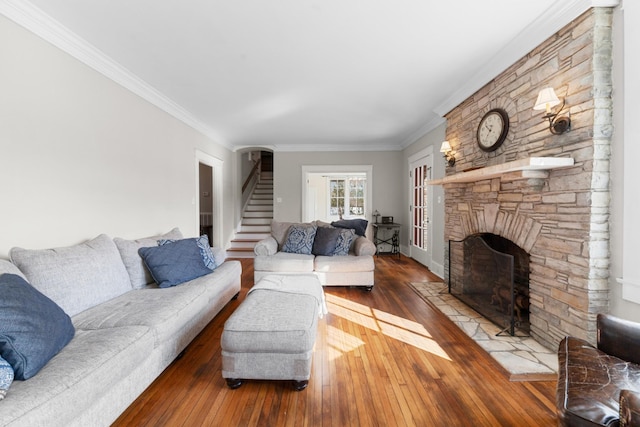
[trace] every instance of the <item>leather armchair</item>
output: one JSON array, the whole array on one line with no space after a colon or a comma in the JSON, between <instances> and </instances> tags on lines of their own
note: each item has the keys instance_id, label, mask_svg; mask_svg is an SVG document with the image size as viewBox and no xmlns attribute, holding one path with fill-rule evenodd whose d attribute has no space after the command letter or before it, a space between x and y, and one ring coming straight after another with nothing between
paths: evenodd
<instances>
[{"instance_id":1,"label":"leather armchair","mask_svg":"<svg viewBox=\"0 0 640 427\"><path fill-rule=\"evenodd\" d=\"M600 314L597 317L597 348L582 339L571 337L564 338L558 347L559 373L556 397L559 426L633 426L640 425L640 323L628 321L610 315Z\"/></svg>"}]
</instances>

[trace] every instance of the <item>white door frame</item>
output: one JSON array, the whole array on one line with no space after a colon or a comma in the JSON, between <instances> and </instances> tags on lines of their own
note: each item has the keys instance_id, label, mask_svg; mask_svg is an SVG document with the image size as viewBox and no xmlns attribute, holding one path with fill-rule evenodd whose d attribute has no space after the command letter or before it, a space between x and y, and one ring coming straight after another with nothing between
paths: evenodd
<instances>
[{"instance_id":1,"label":"white door frame","mask_svg":"<svg viewBox=\"0 0 640 427\"><path fill-rule=\"evenodd\" d=\"M213 246L224 248L222 237L223 223L222 219L223 191L223 169L224 161L201 151L196 149L195 152L195 198L195 208L194 217L196 226L195 230L199 230L200 216L200 207L199 196L200 192L199 177L199 163L212 167L212 184L213 192L212 196L213 212L212 232L213 238L210 244Z\"/></svg>"}]
</instances>

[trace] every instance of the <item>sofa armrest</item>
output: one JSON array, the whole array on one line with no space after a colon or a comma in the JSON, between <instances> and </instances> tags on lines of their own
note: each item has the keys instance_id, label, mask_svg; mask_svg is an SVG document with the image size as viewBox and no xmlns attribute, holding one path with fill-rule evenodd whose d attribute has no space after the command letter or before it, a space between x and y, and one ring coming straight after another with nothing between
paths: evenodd
<instances>
[{"instance_id":1,"label":"sofa armrest","mask_svg":"<svg viewBox=\"0 0 640 427\"><path fill-rule=\"evenodd\" d=\"M276 254L278 250L278 244L275 238L270 236L262 240L257 243L254 248L254 253L257 255L265 255L267 256Z\"/></svg>"},{"instance_id":2,"label":"sofa armrest","mask_svg":"<svg viewBox=\"0 0 640 427\"><path fill-rule=\"evenodd\" d=\"M375 255L376 251L376 247L372 241L363 236L359 236L353 243L353 251L356 256L369 255Z\"/></svg>"},{"instance_id":3,"label":"sofa armrest","mask_svg":"<svg viewBox=\"0 0 640 427\"><path fill-rule=\"evenodd\" d=\"M621 319L611 315L605 314L598 314L597 319L597 348L608 354L633 363L640 364L640 323L633 322L628 320Z\"/></svg>"},{"instance_id":4,"label":"sofa armrest","mask_svg":"<svg viewBox=\"0 0 640 427\"><path fill-rule=\"evenodd\" d=\"M620 394L620 427L640 426L640 393L629 390L622 390Z\"/></svg>"}]
</instances>

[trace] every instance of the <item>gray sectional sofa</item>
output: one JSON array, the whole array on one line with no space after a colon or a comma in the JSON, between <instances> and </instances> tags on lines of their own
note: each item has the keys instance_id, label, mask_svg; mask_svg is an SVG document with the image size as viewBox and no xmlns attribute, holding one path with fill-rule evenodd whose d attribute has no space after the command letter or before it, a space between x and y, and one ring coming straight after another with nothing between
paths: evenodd
<instances>
[{"instance_id":1,"label":"gray sectional sofa","mask_svg":"<svg viewBox=\"0 0 640 427\"><path fill-rule=\"evenodd\" d=\"M10 260L0 260L0 276L23 279L58 305L70 318L75 331L70 341L33 376L25 380L14 380L0 404L0 426L106 426L112 423L182 351L241 289L241 264L237 261L225 261L223 250L213 250L216 267L212 272L178 285L162 288L157 286L138 253L138 248L158 246L158 239L182 239L179 230L175 229L166 234L136 240L114 239L104 235L76 246L46 250L11 249Z\"/></svg>"},{"instance_id":2,"label":"gray sectional sofa","mask_svg":"<svg viewBox=\"0 0 640 427\"><path fill-rule=\"evenodd\" d=\"M258 283L262 278L274 274L284 275L307 274L312 273L316 275L323 286L352 286L363 287L370 291L374 285L374 272L375 266L373 257L376 252L376 247L370 239L366 237L367 232L360 235L354 235L345 253L341 255L321 255L316 249L315 242L310 242L312 249L305 251L310 253L302 253L288 252L284 250L292 227L313 228L318 232L322 228L328 229L335 228L331 224L320 221L315 221L308 223L301 223L283 222L273 220L271 226L271 235L257 243L254 249L254 283Z\"/></svg>"}]
</instances>

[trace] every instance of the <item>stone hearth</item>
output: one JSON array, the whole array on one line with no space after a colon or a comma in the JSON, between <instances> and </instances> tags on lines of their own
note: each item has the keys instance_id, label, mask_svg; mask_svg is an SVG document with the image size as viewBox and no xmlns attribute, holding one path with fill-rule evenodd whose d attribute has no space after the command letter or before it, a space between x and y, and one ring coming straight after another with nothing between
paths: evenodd
<instances>
[{"instance_id":1,"label":"stone hearth","mask_svg":"<svg viewBox=\"0 0 640 427\"><path fill-rule=\"evenodd\" d=\"M595 315L608 310L609 172L610 138L612 133L611 32L611 8L592 8L546 41L447 114L447 139L457 154L456 166L447 169L447 179L470 170L498 165L534 157L573 158L574 165L549 171L548 175L533 178L508 174L466 182L441 182L445 190L445 240L461 240L472 234L491 233L510 240L530 254L530 312L531 334L540 344L554 349L565 335L573 335L595 342ZM560 135L552 135L540 113L532 109L539 89L552 86L560 97L565 97L572 123L570 132ZM493 152L484 152L476 145L476 130L483 114L494 108L504 108L510 116L510 129L505 143Z\"/></svg>"}]
</instances>

